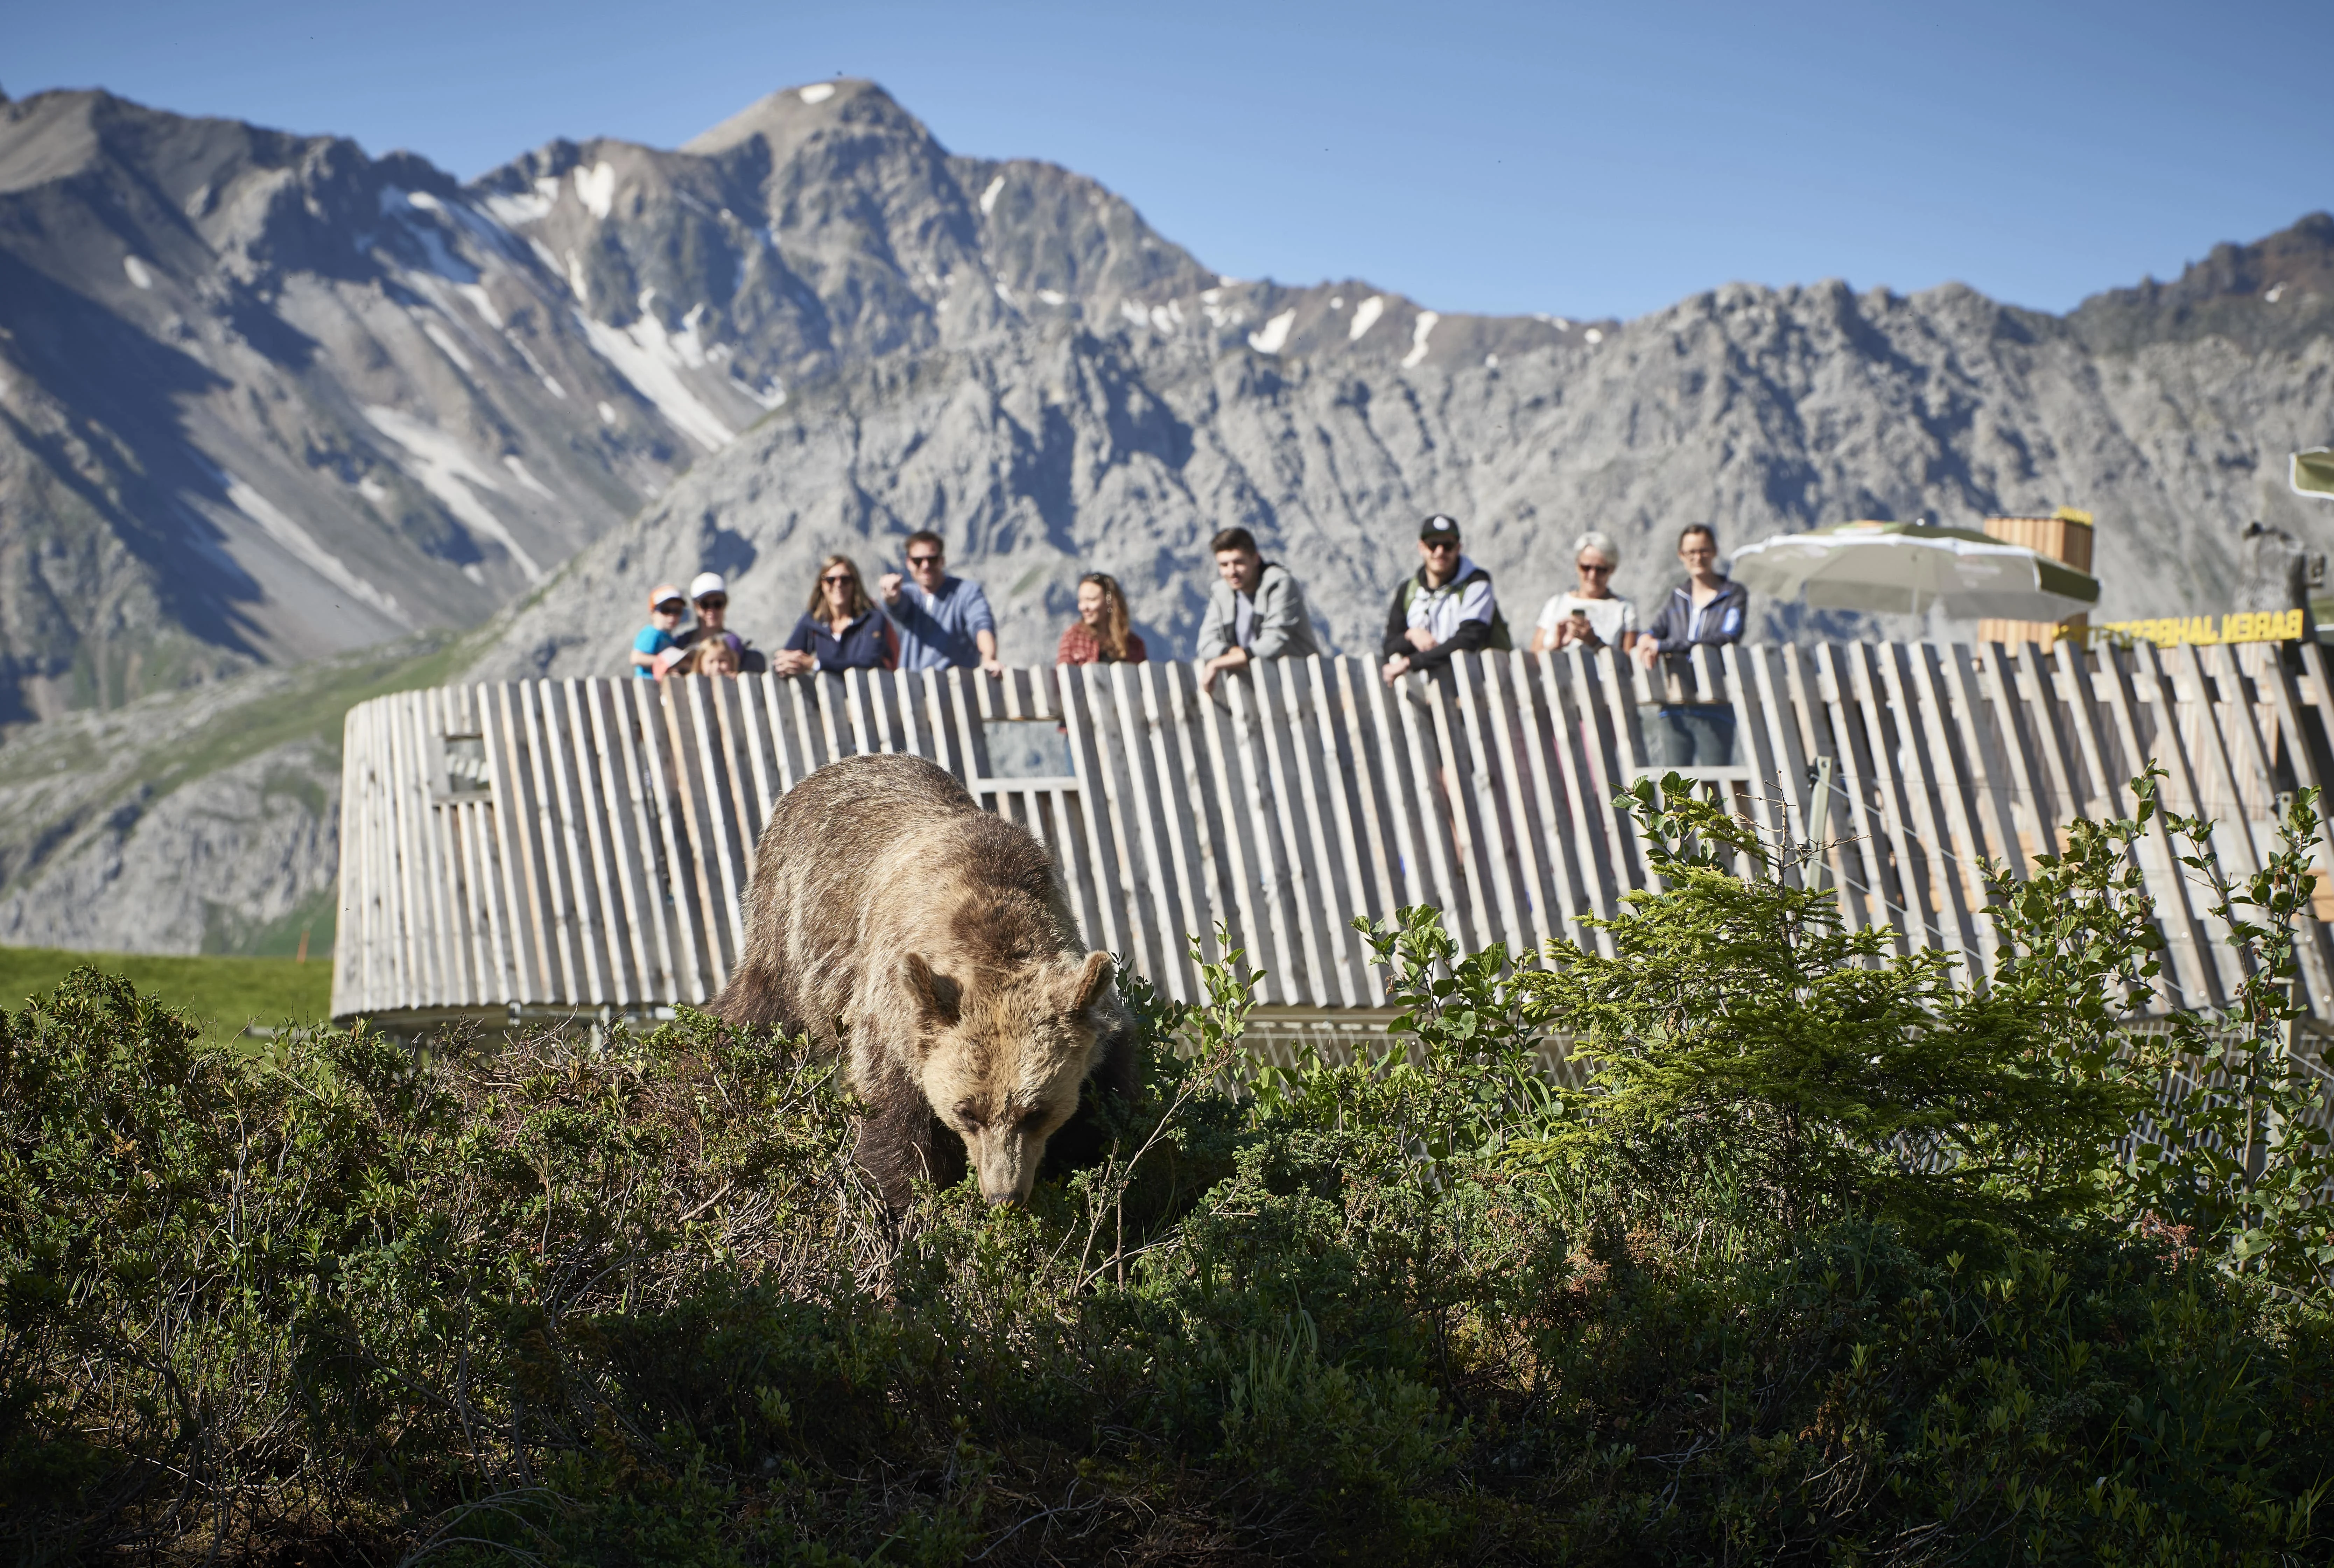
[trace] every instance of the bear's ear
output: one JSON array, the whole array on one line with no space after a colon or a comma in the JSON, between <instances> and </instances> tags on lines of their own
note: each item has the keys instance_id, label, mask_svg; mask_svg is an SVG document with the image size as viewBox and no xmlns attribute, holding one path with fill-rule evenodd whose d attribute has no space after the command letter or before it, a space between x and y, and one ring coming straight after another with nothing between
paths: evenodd
<instances>
[{"instance_id":1,"label":"bear's ear","mask_svg":"<svg viewBox=\"0 0 2334 1568\"><path fill-rule=\"evenodd\" d=\"M1088 954L1080 966L1071 971L1066 985L1066 1014L1075 1016L1085 1014L1114 976L1114 963L1108 952L1095 951Z\"/></svg>"},{"instance_id":2,"label":"bear's ear","mask_svg":"<svg viewBox=\"0 0 2334 1568\"><path fill-rule=\"evenodd\" d=\"M960 986L954 981L935 972L921 954L910 953L902 959L900 973L902 983L920 1015L920 1021L927 1024L953 1025L959 1019L961 996Z\"/></svg>"}]
</instances>

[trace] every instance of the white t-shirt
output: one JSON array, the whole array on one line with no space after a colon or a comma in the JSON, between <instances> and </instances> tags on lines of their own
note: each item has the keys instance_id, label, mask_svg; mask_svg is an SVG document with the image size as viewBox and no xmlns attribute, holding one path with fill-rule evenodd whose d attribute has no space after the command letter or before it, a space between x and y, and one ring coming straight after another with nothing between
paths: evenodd
<instances>
[{"instance_id":1,"label":"white t-shirt","mask_svg":"<svg viewBox=\"0 0 2334 1568\"><path fill-rule=\"evenodd\" d=\"M1623 634L1640 630L1633 601L1617 596L1592 599L1567 591L1548 599L1536 623L1539 630L1553 635L1576 609L1585 611L1592 630L1602 642L1617 647Z\"/></svg>"},{"instance_id":2,"label":"white t-shirt","mask_svg":"<svg viewBox=\"0 0 2334 1568\"><path fill-rule=\"evenodd\" d=\"M1246 649L1252 645L1255 613L1254 600L1250 594L1234 590L1234 645Z\"/></svg>"}]
</instances>

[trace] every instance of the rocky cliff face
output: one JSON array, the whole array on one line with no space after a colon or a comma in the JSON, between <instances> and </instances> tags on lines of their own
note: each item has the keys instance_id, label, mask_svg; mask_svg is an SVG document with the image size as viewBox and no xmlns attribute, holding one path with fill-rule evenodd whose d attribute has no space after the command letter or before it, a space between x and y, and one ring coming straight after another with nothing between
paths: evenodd
<instances>
[{"instance_id":1,"label":"rocky cliff face","mask_svg":"<svg viewBox=\"0 0 2334 1568\"><path fill-rule=\"evenodd\" d=\"M2280 241L2290 281L2151 303L2146 291L2099 298L2065 320L2006 307L1958 285L1908 297L1826 284L1784 291L1732 284L1626 324L1446 318L1354 283L1305 290L1219 281L1109 318L1027 315L973 344L840 370L692 470L670 494L577 557L548 592L515 612L480 671L498 675L612 670L646 584L711 563L733 574L733 623L767 642L784 638L824 552L842 550L873 572L918 526L941 529L959 569L987 581L1011 659L1043 660L1071 612L1077 573L1097 566L1121 576L1153 649L1188 650L1210 574L1205 542L1216 527L1241 523L1299 572L1331 640L1346 650L1374 645L1394 583L1414 567L1414 521L1432 509L1454 513L1519 623L1568 579L1569 540L1596 525L1624 545L1619 590L1650 602L1665 591L1675 530L1691 520L1714 522L1724 544L1862 515L1953 521L2079 503L2101 518L2107 616L2218 605L2239 588L2247 526L2266 517L2325 549L2334 524L2285 493L2284 454L2334 435L2334 291L2321 277L2334 226L2316 218ZM1877 624L1766 605L1764 635L1857 635ZM2197 312L2216 312L2242 330L2196 335Z\"/></svg>"},{"instance_id":2,"label":"rocky cliff face","mask_svg":"<svg viewBox=\"0 0 2334 1568\"><path fill-rule=\"evenodd\" d=\"M1729 285L1633 322L1447 315L1356 280L1301 288L1216 277L1095 182L1047 164L958 157L873 83L834 82L776 93L678 149L557 141L465 187L416 157L152 111L97 92L0 102L0 722L133 705L8 730L0 746L0 938L153 948L250 947L312 917L333 877L336 704L378 687L379 649L440 648L396 679L615 671L648 585L709 566L732 575L739 625L765 646L783 639L827 549L879 570L914 527L940 527L959 569L987 581L1012 659L1048 658L1081 570L1116 572L1156 652L1187 650L1209 576L1208 535L1238 522L1300 573L1334 644L1370 647L1424 511L1457 513L1519 629L1567 573L1568 540L1594 525L1624 542L1623 592L1657 596L1678 525L1711 520L1727 543L1860 515L1940 519L2080 504L2099 515L2108 615L2212 607L2242 592L2257 521L2316 552L2334 544L2334 515L2284 493L2283 454L2334 437L2334 218L2213 253L2177 281L2104 293L2063 318L2011 309L1956 285L1917 295ZM1765 635L1852 634L1876 627L1767 607ZM486 625L451 653L429 635ZM197 701L146 697L210 681Z\"/></svg>"},{"instance_id":3,"label":"rocky cliff face","mask_svg":"<svg viewBox=\"0 0 2334 1568\"><path fill-rule=\"evenodd\" d=\"M1192 286L1199 267L1094 183L1051 167L954 159L878 88L832 82L772 97L676 153L612 142L556 143L466 188L410 154L369 159L352 142L165 115L99 92L57 92L0 106L0 723L100 705L259 663L285 664L434 627L476 625L787 397L790 385L862 361L977 341L1027 308L1107 308L1129 293Z\"/></svg>"}]
</instances>

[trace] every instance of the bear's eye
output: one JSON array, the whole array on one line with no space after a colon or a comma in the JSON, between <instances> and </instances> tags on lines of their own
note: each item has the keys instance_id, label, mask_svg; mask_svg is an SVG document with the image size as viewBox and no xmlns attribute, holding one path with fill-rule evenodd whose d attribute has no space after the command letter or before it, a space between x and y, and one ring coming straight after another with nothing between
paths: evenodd
<instances>
[{"instance_id":1,"label":"bear's eye","mask_svg":"<svg viewBox=\"0 0 2334 1568\"><path fill-rule=\"evenodd\" d=\"M1046 1118L1045 1110L1042 1106L1021 1114L1018 1120L1018 1124L1023 1130L1033 1130L1041 1125Z\"/></svg>"}]
</instances>

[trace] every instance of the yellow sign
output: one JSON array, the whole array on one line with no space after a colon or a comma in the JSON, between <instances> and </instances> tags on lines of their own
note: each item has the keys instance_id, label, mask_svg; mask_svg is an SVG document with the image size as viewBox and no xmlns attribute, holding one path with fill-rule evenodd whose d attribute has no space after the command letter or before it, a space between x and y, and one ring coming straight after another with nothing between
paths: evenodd
<instances>
[{"instance_id":1,"label":"yellow sign","mask_svg":"<svg viewBox=\"0 0 2334 1568\"><path fill-rule=\"evenodd\" d=\"M2304 611L2299 608L2284 611L2233 612L2219 616L2204 615L2143 620L2101 624L2095 631L2152 642L2160 647L2252 643L2300 640L2304 634Z\"/></svg>"}]
</instances>

